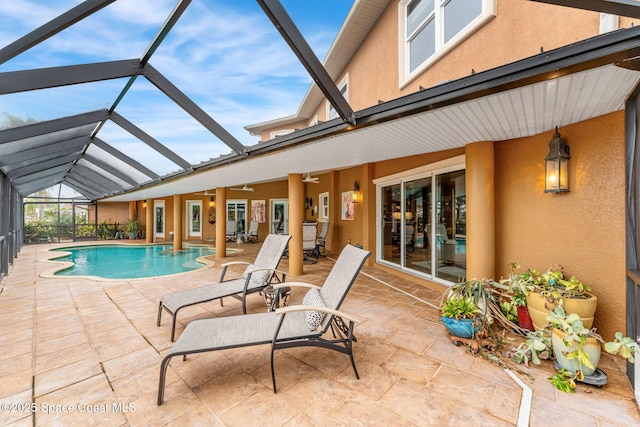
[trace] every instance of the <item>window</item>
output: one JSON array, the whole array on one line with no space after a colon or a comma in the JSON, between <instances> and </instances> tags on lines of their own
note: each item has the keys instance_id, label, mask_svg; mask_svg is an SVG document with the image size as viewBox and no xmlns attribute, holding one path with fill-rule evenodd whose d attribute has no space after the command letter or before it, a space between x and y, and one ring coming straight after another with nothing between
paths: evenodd
<instances>
[{"instance_id":1,"label":"window","mask_svg":"<svg viewBox=\"0 0 640 427\"><path fill-rule=\"evenodd\" d=\"M319 206L320 204L319 213L319 220L324 221L328 221L329 219L329 194L330 193L327 192L319 194Z\"/></svg>"},{"instance_id":2,"label":"window","mask_svg":"<svg viewBox=\"0 0 640 427\"><path fill-rule=\"evenodd\" d=\"M348 88L348 73L338 85L338 88L347 102L349 101ZM338 117L338 112L334 108L328 100L327 103L327 121Z\"/></svg>"},{"instance_id":3,"label":"window","mask_svg":"<svg viewBox=\"0 0 640 427\"><path fill-rule=\"evenodd\" d=\"M154 231L155 237L163 239L165 238L165 204L164 200L154 200L153 204L155 213L154 218L155 218L154 223Z\"/></svg>"},{"instance_id":4,"label":"window","mask_svg":"<svg viewBox=\"0 0 640 427\"><path fill-rule=\"evenodd\" d=\"M399 12L400 22L399 26L401 46L400 51L401 86L423 71L487 22L494 16L495 0L402 0L399 5Z\"/></svg>"},{"instance_id":5,"label":"window","mask_svg":"<svg viewBox=\"0 0 640 427\"><path fill-rule=\"evenodd\" d=\"M465 173L464 164L444 167L440 165L432 165L431 172L425 167L402 176L384 178L375 182L378 187L378 214L380 227L378 231L378 259L380 263L388 265L444 282L455 283L466 279L466 206Z\"/></svg>"},{"instance_id":6,"label":"window","mask_svg":"<svg viewBox=\"0 0 640 427\"><path fill-rule=\"evenodd\" d=\"M187 201L187 210L188 222L187 237L202 237L202 228L201 230L202 222L202 201Z\"/></svg>"},{"instance_id":7,"label":"window","mask_svg":"<svg viewBox=\"0 0 640 427\"><path fill-rule=\"evenodd\" d=\"M288 199L270 199L271 227L272 233L277 234L288 234Z\"/></svg>"},{"instance_id":8,"label":"window","mask_svg":"<svg viewBox=\"0 0 640 427\"><path fill-rule=\"evenodd\" d=\"M237 233L243 233L247 228L246 219L247 203L247 199L243 200L227 200L227 220L236 221Z\"/></svg>"},{"instance_id":9,"label":"window","mask_svg":"<svg viewBox=\"0 0 640 427\"><path fill-rule=\"evenodd\" d=\"M273 139L279 136L284 136L290 134L294 132L294 129L283 129L279 130L270 132L270 139Z\"/></svg>"}]
</instances>

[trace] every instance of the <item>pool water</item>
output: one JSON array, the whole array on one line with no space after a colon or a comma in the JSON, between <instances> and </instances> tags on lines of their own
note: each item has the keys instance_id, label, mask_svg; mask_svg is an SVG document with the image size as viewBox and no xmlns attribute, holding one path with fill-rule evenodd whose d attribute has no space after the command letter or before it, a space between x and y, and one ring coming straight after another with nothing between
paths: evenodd
<instances>
[{"instance_id":1,"label":"pool water","mask_svg":"<svg viewBox=\"0 0 640 427\"><path fill-rule=\"evenodd\" d=\"M55 259L57 261L74 262L73 267L56 272L55 276L93 276L112 279L129 279L168 275L190 271L204 267L205 265L195 260L199 257L215 254L215 250L204 246L190 247L174 253L172 245L97 245L89 246L60 248L55 250L72 253Z\"/></svg>"}]
</instances>

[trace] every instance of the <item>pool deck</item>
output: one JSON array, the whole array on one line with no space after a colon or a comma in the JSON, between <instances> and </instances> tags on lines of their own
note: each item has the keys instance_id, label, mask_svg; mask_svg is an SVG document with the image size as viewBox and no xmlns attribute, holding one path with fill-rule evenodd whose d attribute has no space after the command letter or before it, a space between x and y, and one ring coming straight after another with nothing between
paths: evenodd
<instances>
[{"instance_id":1,"label":"pool deck","mask_svg":"<svg viewBox=\"0 0 640 427\"><path fill-rule=\"evenodd\" d=\"M215 267L174 276L145 279L105 281L68 277L60 278L40 277L41 273L52 269L51 263L43 260L45 249L59 245L44 244L24 246L8 276L0 285L0 426L98 425L111 426L212 426L259 425L270 426L329 425L501 426L524 425L539 426L640 426L640 416L621 360L605 354L599 366L607 373L609 381L602 389L579 385L575 395L559 392L545 379L555 372L550 362L526 369L534 381L520 375L521 381L532 390L530 403L524 390L504 370L452 344L439 319L438 311L426 303L437 304L441 294L372 267L364 267L341 309L364 320L356 327L355 359L361 378L356 381L347 356L317 348L298 348L279 351L276 357L277 395L271 389L268 345L191 355L186 361L175 357L169 367L164 405L156 406L160 360L171 347L168 315L160 328L156 326L158 300L163 294L215 281L219 276L221 263L230 260L253 261L259 244L236 245L245 251L215 262ZM241 314L240 301L228 298L222 308L217 301L184 309L179 316L178 335L192 319ZM332 265L330 258L321 258L317 264L304 266L305 275L286 279L321 284ZM266 306L258 294L248 296L249 311L264 312ZM304 290L291 295L291 303L301 302ZM529 420L517 417L530 408ZM286 257L279 267L287 271Z\"/></svg>"}]
</instances>

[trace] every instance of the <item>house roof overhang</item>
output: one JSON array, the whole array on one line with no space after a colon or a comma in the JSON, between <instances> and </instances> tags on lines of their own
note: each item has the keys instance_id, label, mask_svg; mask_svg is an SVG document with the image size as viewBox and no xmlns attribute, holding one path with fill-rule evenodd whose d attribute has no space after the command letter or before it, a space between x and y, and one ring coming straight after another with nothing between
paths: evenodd
<instances>
[{"instance_id":1,"label":"house roof overhang","mask_svg":"<svg viewBox=\"0 0 640 427\"><path fill-rule=\"evenodd\" d=\"M534 135L623 109L625 101L640 80L640 28L630 28L598 36L483 72L433 87L356 112L356 125L351 125L337 118L248 148L246 156L229 155L203 164L188 176L171 178L126 194L109 197L105 201L125 201L188 193L209 188L232 186L248 182L257 183L283 179L290 173L313 172L345 168L367 163L462 147L472 142L506 140Z\"/></svg>"}]
</instances>

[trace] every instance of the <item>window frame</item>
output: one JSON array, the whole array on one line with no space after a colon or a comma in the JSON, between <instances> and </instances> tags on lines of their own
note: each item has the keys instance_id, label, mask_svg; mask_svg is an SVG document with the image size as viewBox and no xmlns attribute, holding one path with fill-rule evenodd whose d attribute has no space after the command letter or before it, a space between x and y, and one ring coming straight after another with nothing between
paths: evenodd
<instances>
[{"instance_id":1,"label":"window frame","mask_svg":"<svg viewBox=\"0 0 640 427\"><path fill-rule=\"evenodd\" d=\"M348 104L349 102L349 72L343 78L337 85L338 90L342 93ZM335 110L330 102L326 99L326 109L325 113L326 121L328 121L339 117L337 110ZM332 118L331 116L332 112L336 114Z\"/></svg>"},{"instance_id":2,"label":"window frame","mask_svg":"<svg viewBox=\"0 0 640 427\"><path fill-rule=\"evenodd\" d=\"M407 17L406 13L407 7L413 0L401 0L398 5L398 22L399 82L399 88L402 89L460 44L476 32L487 23L494 18L496 13L495 0L480 0L482 3L482 10L479 16L476 17L446 43L444 43L444 28L443 24L444 14L444 9L452 0L434 0L435 19L435 42L436 44L434 53L412 71L410 67L410 52L409 48L410 42L416 32L412 33L412 37L407 36Z\"/></svg>"},{"instance_id":3,"label":"window frame","mask_svg":"<svg viewBox=\"0 0 640 427\"><path fill-rule=\"evenodd\" d=\"M325 221L329 221L330 203L329 192L324 192L319 194L318 199L319 207L318 216L318 220L323 222ZM326 200L326 206L325 202Z\"/></svg>"},{"instance_id":4,"label":"window frame","mask_svg":"<svg viewBox=\"0 0 640 427\"><path fill-rule=\"evenodd\" d=\"M404 186L407 182L417 180L427 177L432 177L432 184L435 188L436 182L436 177L443 174L460 170L466 170L466 155L462 155L447 159L373 180L376 187L376 263L419 277L427 279L446 286L452 286L454 283L438 277L431 272L431 274L425 273L408 267L404 265L405 253L406 248L404 244L406 237L404 233L404 222L402 223L401 230L400 256L401 262L395 263L382 258L384 247L384 243L383 239L384 235L384 213L381 206L381 202L383 195L383 188L398 184L401 188L401 195L400 197L402 209L401 213L404 214L405 194L405 190ZM430 220L431 224L435 224L435 215L436 209L433 209ZM432 191L432 206L435 206L436 191ZM432 260L435 254L435 249L432 248Z\"/></svg>"}]
</instances>

